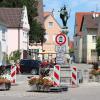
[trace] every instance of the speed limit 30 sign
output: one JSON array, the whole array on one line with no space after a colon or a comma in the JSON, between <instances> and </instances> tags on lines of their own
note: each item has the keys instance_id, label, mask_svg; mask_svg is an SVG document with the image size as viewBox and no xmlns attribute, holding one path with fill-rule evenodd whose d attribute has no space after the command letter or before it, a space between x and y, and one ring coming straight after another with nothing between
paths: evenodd
<instances>
[{"instance_id":1,"label":"speed limit 30 sign","mask_svg":"<svg viewBox=\"0 0 100 100\"><path fill-rule=\"evenodd\" d=\"M55 39L56 44L62 46L60 45L64 45L66 42L66 35L62 33L59 34L58 33Z\"/></svg>"}]
</instances>

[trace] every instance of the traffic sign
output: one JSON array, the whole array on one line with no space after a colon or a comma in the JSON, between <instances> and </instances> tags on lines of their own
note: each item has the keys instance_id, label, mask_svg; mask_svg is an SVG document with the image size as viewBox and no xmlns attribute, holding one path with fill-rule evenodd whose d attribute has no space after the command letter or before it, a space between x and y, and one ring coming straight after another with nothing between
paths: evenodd
<instances>
[{"instance_id":1,"label":"traffic sign","mask_svg":"<svg viewBox=\"0 0 100 100\"><path fill-rule=\"evenodd\" d=\"M56 56L58 58L64 58L64 54L65 55L62 51L62 53L57 53Z\"/></svg>"},{"instance_id":2,"label":"traffic sign","mask_svg":"<svg viewBox=\"0 0 100 100\"><path fill-rule=\"evenodd\" d=\"M65 44L66 42L66 35L62 33L59 34L58 33L55 39L56 44L60 45L60 46Z\"/></svg>"},{"instance_id":3,"label":"traffic sign","mask_svg":"<svg viewBox=\"0 0 100 100\"><path fill-rule=\"evenodd\" d=\"M64 58L56 58L56 63L59 64L64 64Z\"/></svg>"},{"instance_id":4,"label":"traffic sign","mask_svg":"<svg viewBox=\"0 0 100 100\"><path fill-rule=\"evenodd\" d=\"M64 62L64 53L63 52L61 53L57 53L56 58L56 63L59 64L63 64Z\"/></svg>"},{"instance_id":5,"label":"traffic sign","mask_svg":"<svg viewBox=\"0 0 100 100\"><path fill-rule=\"evenodd\" d=\"M63 46L57 46L55 47L55 51L59 53L62 52L64 52L65 54L66 50L66 45L61 45Z\"/></svg>"}]
</instances>

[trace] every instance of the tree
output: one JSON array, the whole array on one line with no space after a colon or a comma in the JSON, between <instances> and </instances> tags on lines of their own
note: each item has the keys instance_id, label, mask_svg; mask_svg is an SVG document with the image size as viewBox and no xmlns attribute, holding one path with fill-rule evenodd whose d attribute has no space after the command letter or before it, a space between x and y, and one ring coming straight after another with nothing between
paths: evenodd
<instances>
[{"instance_id":1,"label":"tree","mask_svg":"<svg viewBox=\"0 0 100 100\"><path fill-rule=\"evenodd\" d=\"M97 39L96 44L96 50L97 52L98 60L99 62L100 50L100 35Z\"/></svg>"},{"instance_id":2,"label":"tree","mask_svg":"<svg viewBox=\"0 0 100 100\"><path fill-rule=\"evenodd\" d=\"M41 24L38 22L37 21L35 18L37 15L38 17L37 8L38 4L38 0L0 0L0 7L23 7L23 5L26 5L28 13L28 16L30 27L29 37L30 43L39 43L43 44L44 41L45 43L45 37L44 39L45 31Z\"/></svg>"},{"instance_id":3,"label":"tree","mask_svg":"<svg viewBox=\"0 0 100 100\"><path fill-rule=\"evenodd\" d=\"M15 64L20 58L21 54L22 53L18 50L16 50L12 52L11 53L9 57L9 60L13 60Z\"/></svg>"},{"instance_id":4,"label":"tree","mask_svg":"<svg viewBox=\"0 0 100 100\"><path fill-rule=\"evenodd\" d=\"M30 43L41 43L41 45L44 41L45 43L45 38L44 37L45 33L45 29L41 27L41 23L37 23L37 20L32 19L34 20L31 24L33 25L30 25L35 27L31 27L30 30Z\"/></svg>"}]
</instances>

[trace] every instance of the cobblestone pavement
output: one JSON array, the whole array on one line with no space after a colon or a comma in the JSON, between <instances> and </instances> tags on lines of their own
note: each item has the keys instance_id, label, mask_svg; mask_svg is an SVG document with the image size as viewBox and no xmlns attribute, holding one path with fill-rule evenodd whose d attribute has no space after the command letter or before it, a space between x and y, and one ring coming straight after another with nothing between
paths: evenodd
<instances>
[{"instance_id":1,"label":"cobblestone pavement","mask_svg":"<svg viewBox=\"0 0 100 100\"><path fill-rule=\"evenodd\" d=\"M7 91L0 91L0 100L54 100L52 99L57 100L99 100L100 98L100 83L94 82L85 82L79 85L79 87L75 88L69 88L68 91L64 92L47 93L35 92L27 92L31 89L30 88L28 84L28 78L26 78L30 75L17 75L17 78L16 85L11 87L11 90Z\"/></svg>"}]
</instances>

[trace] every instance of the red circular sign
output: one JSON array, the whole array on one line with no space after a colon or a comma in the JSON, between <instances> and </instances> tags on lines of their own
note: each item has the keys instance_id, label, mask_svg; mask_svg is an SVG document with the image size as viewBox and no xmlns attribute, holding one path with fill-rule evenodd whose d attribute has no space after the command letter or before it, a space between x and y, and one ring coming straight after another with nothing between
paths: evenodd
<instances>
[{"instance_id":1,"label":"red circular sign","mask_svg":"<svg viewBox=\"0 0 100 100\"><path fill-rule=\"evenodd\" d=\"M59 34L58 33L55 39L55 41L59 46L60 44L60 46L65 44L66 42L66 35L62 33Z\"/></svg>"}]
</instances>

